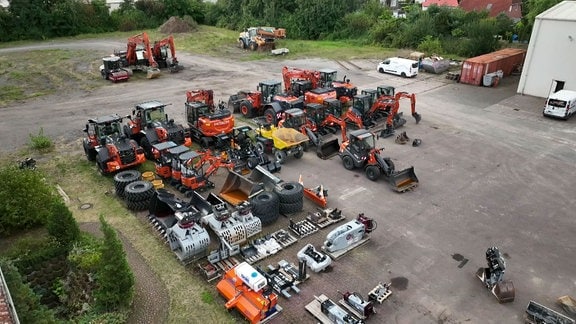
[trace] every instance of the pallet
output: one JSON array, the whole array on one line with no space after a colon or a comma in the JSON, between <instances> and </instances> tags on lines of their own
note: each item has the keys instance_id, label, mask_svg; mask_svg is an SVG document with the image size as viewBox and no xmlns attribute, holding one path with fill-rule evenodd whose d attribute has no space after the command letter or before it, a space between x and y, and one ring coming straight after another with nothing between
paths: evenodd
<instances>
[{"instance_id":1,"label":"pallet","mask_svg":"<svg viewBox=\"0 0 576 324\"><path fill-rule=\"evenodd\" d=\"M293 236L287 231L283 229L281 229L271 234L271 236L275 238L278 243L284 248L285 248L297 242L297 239Z\"/></svg>"},{"instance_id":2,"label":"pallet","mask_svg":"<svg viewBox=\"0 0 576 324\"><path fill-rule=\"evenodd\" d=\"M296 234L299 238L303 238L313 234L318 231L318 227L317 227L311 222L305 219L305 220L300 221L296 222L291 222L290 227L289 225L290 230Z\"/></svg>"},{"instance_id":3,"label":"pallet","mask_svg":"<svg viewBox=\"0 0 576 324\"><path fill-rule=\"evenodd\" d=\"M322 251L329 256L334 260L338 259L348 252L355 248L365 244L370 240L370 239L369 235L361 240L351 245L344 249L332 252L327 252L325 246L322 246Z\"/></svg>"},{"instance_id":4,"label":"pallet","mask_svg":"<svg viewBox=\"0 0 576 324\"><path fill-rule=\"evenodd\" d=\"M215 263L206 262L197 264L203 274L208 282L211 282L216 279L221 277L223 273L233 268L241 262L234 257L231 257L226 259L219 261Z\"/></svg>"},{"instance_id":5,"label":"pallet","mask_svg":"<svg viewBox=\"0 0 576 324\"><path fill-rule=\"evenodd\" d=\"M344 307L344 309L358 318L362 320L365 320L367 317L360 313L354 308L350 305L343 299L340 299L339 302L340 305Z\"/></svg>"},{"instance_id":6,"label":"pallet","mask_svg":"<svg viewBox=\"0 0 576 324\"><path fill-rule=\"evenodd\" d=\"M392 293L393 292L389 289L390 284L386 284L380 283L368 293L368 296L369 300L382 304Z\"/></svg>"},{"instance_id":7,"label":"pallet","mask_svg":"<svg viewBox=\"0 0 576 324\"><path fill-rule=\"evenodd\" d=\"M318 228L323 229L331 225L339 222L345 219L346 217L342 215L341 217L335 219L328 217L324 217L319 221L318 222L314 221L312 216L310 212L306 218L306 220L307 220L311 223L318 227ZM320 210L318 213L326 212L326 210ZM329 210L328 213L330 213Z\"/></svg>"},{"instance_id":8,"label":"pallet","mask_svg":"<svg viewBox=\"0 0 576 324\"><path fill-rule=\"evenodd\" d=\"M333 323L321 310L321 303L329 299L328 297L323 294L319 295L321 296L314 296L314 300L313 300L305 306L305 309L310 313L323 324L333 324Z\"/></svg>"},{"instance_id":9,"label":"pallet","mask_svg":"<svg viewBox=\"0 0 576 324\"><path fill-rule=\"evenodd\" d=\"M253 264L270 256L275 254L281 250L282 250L282 246L278 243L274 237L270 237L266 239L265 238L265 242L261 244L254 243L255 241L245 248L253 248L257 251L254 255L250 256L244 256L245 261L250 264Z\"/></svg>"},{"instance_id":10,"label":"pallet","mask_svg":"<svg viewBox=\"0 0 576 324\"><path fill-rule=\"evenodd\" d=\"M297 269L296 266L285 261L285 260L278 262L278 266L276 267L272 265L268 265L267 276L273 277L279 280L278 281L274 281L270 279L268 280L268 283L278 294L283 296L288 299L292 297L292 295L290 293L291 290L293 293L300 293L300 289L298 288L298 285L309 278L309 275L307 273L304 279L300 280L297 279L297 272L296 275L286 269L287 268ZM280 286L273 284L273 282L275 283L277 282ZM283 289L280 286L287 286Z\"/></svg>"},{"instance_id":11,"label":"pallet","mask_svg":"<svg viewBox=\"0 0 576 324\"><path fill-rule=\"evenodd\" d=\"M269 322L274 318L280 314L283 310L283 308L279 305L275 305L276 311L269 316L262 320L257 323L261 324L267 323Z\"/></svg>"}]
</instances>

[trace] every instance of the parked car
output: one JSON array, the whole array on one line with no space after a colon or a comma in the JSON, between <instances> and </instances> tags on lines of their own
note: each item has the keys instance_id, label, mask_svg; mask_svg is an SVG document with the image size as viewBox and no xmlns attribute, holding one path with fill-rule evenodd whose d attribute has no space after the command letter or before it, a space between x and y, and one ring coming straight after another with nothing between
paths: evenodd
<instances>
[{"instance_id":1,"label":"parked car","mask_svg":"<svg viewBox=\"0 0 576 324\"><path fill-rule=\"evenodd\" d=\"M378 64L377 71L381 73L388 73L398 75L404 77L413 77L417 76L419 67L419 61L396 57L392 57L385 60Z\"/></svg>"}]
</instances>

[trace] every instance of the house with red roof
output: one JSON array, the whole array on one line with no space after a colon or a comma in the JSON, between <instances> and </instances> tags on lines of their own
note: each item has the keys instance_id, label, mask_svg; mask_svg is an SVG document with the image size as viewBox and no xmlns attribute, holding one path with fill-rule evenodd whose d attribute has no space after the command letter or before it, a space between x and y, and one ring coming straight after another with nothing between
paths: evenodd
<instances>
[{"instance_id":1,"label":"house with red roof","mask_svg":"<svg viewBox=\"0 0 576 324\"><path fill-rule=\"evenodd\" d=\"M427 10L430 6L434 5L438 6L455 7L453 8L458 7L458 0L425 0L422 4L422 10Z\"/></svg>"},{"instance_id":2,"label":"house with red roof","mask_svg":"<svg viewBox=\"0 0 576 324\"><path fill-rule=\"evenodd\" d=\"M511 19L515 21L519 21L522 17L521 6L523 0L461 0L459 5L463 10L468 12L475 11L480 11L487 10L490 17L495 17L502 13L506 15Z\"/></svg>"}]
</instances>

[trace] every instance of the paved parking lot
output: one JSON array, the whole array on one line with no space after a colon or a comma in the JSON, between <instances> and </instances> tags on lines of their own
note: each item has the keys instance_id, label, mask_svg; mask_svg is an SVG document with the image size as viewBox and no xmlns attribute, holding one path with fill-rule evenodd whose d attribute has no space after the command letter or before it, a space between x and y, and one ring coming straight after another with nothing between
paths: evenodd
<instances>
[{"instance_id":1,"label":"paved parking lot","mask_svg":"<svg viewBox=\"0 0 576 324\"><path fill-rule=\"evenodd\" d=\"M136 102L155 99L174 103L167 112L180 123L184 121L183 106L185 89L210 88L215 90L216 98L225 100L236 90L254 88L260 79L280 79L281 66L286 65L317 69L333 66L361 89L393 84L400 91L417 93L417 110L423 118L417 126L409 115L409 105L401 106L409 121L403 128L411 138L421 138L423 143L420 147L395 144L393 138L379 139L378 143L393 160L398 170L413 165L421 184L415 191L402 194L392 192L384 181L371 182L359 171L345 171L338 157L325 161L308 152L300 161L292 160L285 164L279 176L288 181L297 180L301 174L306 185L323 184L329 191L329 205L343 210L348 219L362 212L379 222L368 243L335 262L331 272L319 274L311 273L311 280L301 285L302 294L279 302L285 310L273 323L313 323L314 319L303 308L316 295L325 294L334 299L339 299L337 290L358 292L364 295L380 281L393 281L393 296L378 308L372 323L520 323L528 301L533 300L556 309L555 299L563 295L575 295L576 241L573 236L576 228L574 194L576 150L575 120L565 122L542 118L543 99L515 95L517 77L505 78L497 88L485 88L455 83L434 75L422 74L413 80L380 74L375 71L377 61L361 60L338 63L317 59L292 61L236 62L182 54L179 60L189 67L184 73L151 80L107 86L88 94L65 94L0 109L1 149L7 152L27 142L27 134L43 125L47 135L66 141L78 141L87 116L117 112L125 116ZM486 265L484 254L489 246L498 246L505 255L508 266L506 276L516 286L516 301L510 304L499 304L474 275L477 269ZM279 255L264 261L264 265L285 257L295 263L297 250L309 241L319 247L330 229L326 229L300 242ZM286 227L289 220L281 218L273 227Z\"/></svg>"}]
</instances>

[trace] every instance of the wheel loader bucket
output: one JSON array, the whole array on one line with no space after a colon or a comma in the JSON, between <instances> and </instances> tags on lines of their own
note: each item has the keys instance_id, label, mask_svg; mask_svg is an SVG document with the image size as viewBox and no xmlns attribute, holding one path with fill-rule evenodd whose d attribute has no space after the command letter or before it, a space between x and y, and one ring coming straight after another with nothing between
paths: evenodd
<instances>
[{"instance_id":1,"label":"wheel loader bucket","mask_svg":"<svg viewBox=\"0 0 576 324\"><path fill-rule=\"evenodd\" d=\"M417 187L419 183L419 181L414 171L414 167L410 167L401 171L393 173L389 178L389 182L393 190L399 192L403 192L411 190Z\"/></svg>"},{"instance_id":2,"label":"wheel loader bucket","mask_svg":"<svg viewBox=\"0 0 576 324\"><path fill-rule=\"evenodd\" d=\"M247 200L252 196L262 191L264 187L260 184L256 183L237 172L228 170L228 175L219 193L220 197L232 205L236 206L243 202Z\"/></svg>"},{"instance_id":3,"label":"wheel loader bucket","mask_svg":"<svg viewBox=\"0 0 576 324\"><path fill-rule=\"evenodd\" d=\"M316 148L317 150L317 156L322 159L328 159L338 154L340 147L339 143L337 139L336 139L325 142L324 142L320 140Z\"/></svg>"},{"instance_id":4,"label":"wheel loader bucket","mask_svg":"<svg viewBox=\"0 0 576 324\"><path fill-rule=\"evenodd\" d=\"M504 281L498 282L491 290L493 294L497 299L500 303L504 303L513 302L515 298L515 289L513 284L512 281L506 280Z\"/></svg>"},{"instance_id":5,"label":"wheel loader bucket","mask_svg":"<svg viewBox=\"0 0 576 324\"><path fill-rule=\"evenodd\" d=\"M249 180L254 183L257 183L263 185L265 189L272 190L283 180L274 175L268 170L262 166L259 165L253 170L249 176Z\"/></svg>"},{"instance_id":6,"label":"wheel loader bucket","mask_svg":"<svg viewBox=\"0 0 576 324\"><path fill-rule=\"evenodd\" d=\"M148 69L147 70L147 78L149 79L153 79L159 77L161 73L160 69L156 68L150 68Z\"/></svg>"}]
</instances>

